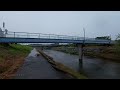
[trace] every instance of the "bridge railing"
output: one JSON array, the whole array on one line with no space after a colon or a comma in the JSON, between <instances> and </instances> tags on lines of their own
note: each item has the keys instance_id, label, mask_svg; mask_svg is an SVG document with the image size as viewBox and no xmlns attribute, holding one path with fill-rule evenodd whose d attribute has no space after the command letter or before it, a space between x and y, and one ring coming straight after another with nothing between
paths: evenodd
<instances>
[{"instance_id":1,"label":"bridge railing","mask_svg":"<svg viewBox=\"0 0 120 90\"><path fill-rule=\"evenodd\" d=\"M83 37L73 36L63 35L49 34L38 33L34 33L20 32L16 32L8 31L5 35L5 37L19 38L38 38L42 39L40 38L53 39L65 39L78 40L83 40L84 38Z\"/></svg>"},{"instance_id":2,"label":"bridge railing","mask_svg":"<svg viewBox=\"0 0 120 90\"><path fill-rule=\"evenodd\" d=\"M84 40L84 37L73 36L63 35L50 34L36 33L20 32L16 32L8 31L9 32L4 32L4 37L18 38L34 38L43 39L41 38L50 39L63 39L76 40ZM97 40L94 38L87 38L86 36L85 40L96 41L94 40L99 41L105 41L107 40L103 40L102 38L102 40L98 39L100 40L97 39Z\"/></svg>"}]
</instances>

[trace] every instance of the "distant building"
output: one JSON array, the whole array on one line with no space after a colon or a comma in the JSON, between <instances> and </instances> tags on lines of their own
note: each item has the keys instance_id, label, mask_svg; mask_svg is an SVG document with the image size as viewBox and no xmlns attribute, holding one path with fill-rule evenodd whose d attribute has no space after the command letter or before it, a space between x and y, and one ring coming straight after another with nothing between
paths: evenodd
<instances>
[{"instance_id":1,"label":"distant building","mask_svg":"<svg viewBox=\"0 0 120 90\"><path fill-rule=\"evenodd\" d=\"M4 37L4 33L0 27L0 37Z\"/></svg>"}]
</instances>

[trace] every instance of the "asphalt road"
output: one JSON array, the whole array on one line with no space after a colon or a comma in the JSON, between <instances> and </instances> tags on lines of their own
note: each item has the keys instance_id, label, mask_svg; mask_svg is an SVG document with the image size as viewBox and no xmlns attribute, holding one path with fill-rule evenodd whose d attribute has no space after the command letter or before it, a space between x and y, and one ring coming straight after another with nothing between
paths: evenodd
<instances>
[{"instance_id":1,"label":"asphalt road","mask_svg":"<svg viewBox=\"0 0 120 90\"><path fill-rule=\"evenodd\" d=\"M58 71L51 66L47 61L48 60L45 60L42 56L38 56L35 54L39 53L35 50L37 49L33 49L29 55L28 54L28 58L27 56L23 65L17 72L14 78L13 76L13 79L71 79L71 77L67 75L62 72Z\"/></svg>"}]
</instances>

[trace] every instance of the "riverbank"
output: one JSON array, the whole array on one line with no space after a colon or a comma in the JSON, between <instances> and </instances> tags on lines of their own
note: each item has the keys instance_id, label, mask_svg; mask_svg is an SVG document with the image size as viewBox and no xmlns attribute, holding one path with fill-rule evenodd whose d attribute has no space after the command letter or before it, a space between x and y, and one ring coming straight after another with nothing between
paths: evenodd
<instances>
[{"instance_id":1,"label":"riverbank","mask_svg":"<svg viewBox=\"0 0 120 90\"><path fill-rule=\"evenodd\" d=\"M116 52L116 48L113 46L108 46L110 47L104 46L85 46L83 50L84 55L87 56L98 58L101 58L105 60L110 60L115 62L119 62L120 64L120 53L118 53ZM77 48L68 46L69 47L65 47L63 46L61 47L56 47L52 49L59 51L60 51L71 54L75 55L79 55L78 54Z\"/></svg>"},{"instance_id":2,"label":"riverbank","mask_svg":"<svg viewBox=\"0 0 120 90\"><path fill-rule=\"evenodd\" d=\"M70 68L59 62L56 62L54 59L43 52L39 50L37 51L52 65L52 67L65 73L69 75L70 75L76 79L86 79L88 78L81 73L77 72L74 70Z\"/></svg>"},{"instance_id":3,"label":"riverbank","mask_svg":"<svg viewBox=\"0 0 120 90\"><path fill-rule=\"evenodd\" d=\"M17 44L8 44L10 45L6 44L0 44L0 79L9 79L13 76L14 76L15 73L22 64L23 64L24 60L24 59L32 49L30 46L28 46Z\"/></svg>"},{"instance_id":4,"label":"riverbank","mask_svg":"<svg viewBox=\"0 0 120 90\"><path fill-rule=\"evenodd\" d=\"M83 72L85 76L87 76L88 79L120 79L120 63L110 61L104 60L100 58L93 58L88 56L84 56L83 59L83 65L82 72ZM53 58L56 62L59 62L63 64L68 67L69 67L74 70L80 73L81 73L81 68L80 70L79 64L78 55L73 55L59 51L51 50L44 50L44 53L48 55Z\"/></svg>"},{"instance_id":5,"label":"riverbank","mask_svg":"<svg viewBox=\"0 0 120 90\"><path fill-rule=\"evenodd\" d=\"M108 47L102 47L102 49L99 48L101 47L97 47L99 51L93 51L95 50L91 51L86 51L85 50L84 55L94 57L103 58L105 60L110 60L115 62L119 62L120 64L120 53L118 53L116 52L116 48L112 46ZM94 48L93 46L92 50Z\"/></svg>"}]
</instances>

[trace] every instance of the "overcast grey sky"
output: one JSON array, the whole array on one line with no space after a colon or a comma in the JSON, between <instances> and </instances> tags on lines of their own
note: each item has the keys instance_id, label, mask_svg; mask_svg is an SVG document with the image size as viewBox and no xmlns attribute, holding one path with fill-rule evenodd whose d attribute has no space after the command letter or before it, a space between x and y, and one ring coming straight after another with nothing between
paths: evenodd
<instances>
[{"instance_id":1,"label":"overcast grey sky","mask_svg":"<svg viewBox=\"0 0 120 90\"><path fill-rule=\"evenodd\" d=\"M98 36L111 35L114 40L116 36L119 32L120 34L120 11L0 11L0 27L2 27L2 22L4 21L6 24L6 28L10 31L32 32L45 33L67 35L72 35L83 36L83 27L85 28L87 37L94 37Z\"/></svg>"}]
</instances>

